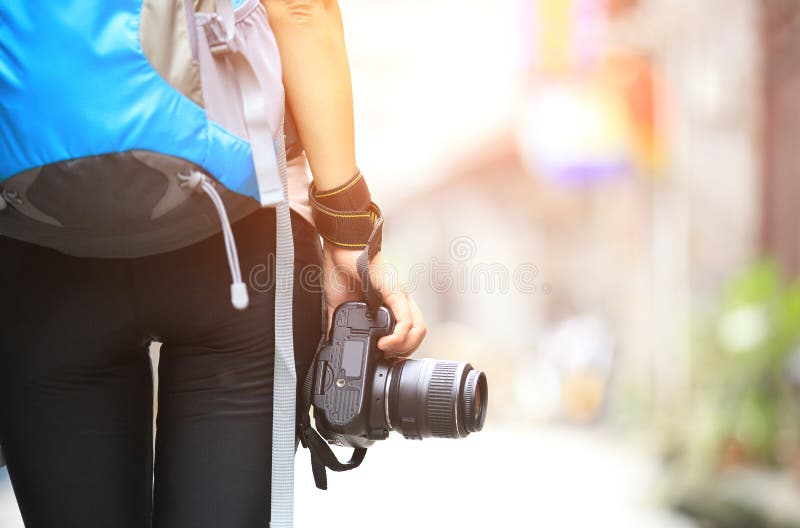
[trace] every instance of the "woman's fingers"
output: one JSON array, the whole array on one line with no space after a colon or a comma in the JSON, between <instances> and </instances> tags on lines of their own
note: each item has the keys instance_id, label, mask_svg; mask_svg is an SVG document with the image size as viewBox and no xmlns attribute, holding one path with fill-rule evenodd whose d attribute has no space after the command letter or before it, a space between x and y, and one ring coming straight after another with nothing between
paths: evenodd
<instances>
[{"instance_id":1,"label":"woman's fingers","mask_svg":"<svg viewBox=\"0 0 800 528\"><path fill-rule=\"evenodd\" d=\"M420 346L427 332L423 316L421 312L406 288L400 285L397 274L393 268L384 262L382 255L378 253L369 264L371 286L380 293L383 302L394 316L396 322L393 333L380 339L377 344L387 357L410 355ZM356 269L356 259L361 252L325 246L324 251L326 272L326 295L328 303L328 328L330 325L332 312L340 303L361 298L361 291L340 290L336 285L358 277ZM339 282L332 280L335 271L347 273L347 280L338 277Z\"/></svg>"},{"instance_id":2,"label":"woman's fingers","mask_svg":"<svg viewBox=\"0 0 800 528\"><path fill-rule=\"evenodd\" d=\"M407 351L404 346L404 343L413 326L411 316L410 309L407 298L402 292L396 291L381 291L384 303L395 317L395 325L393 333L380 339L378 343L378 347L385 352L387 356L404 355Z\"/></svg>"},{"instance_id":3,"label":"woman's fingers","mask_svg":"<svg viewBox=\"0 0 800 528\"><path fill-rule=\"evenodd\" d=\"M413 353L419 348L427 333L427 328L421 311L410 294L407 293L407 296L410 308L412 320L412 328L407 339L407 344L410 348L409 354Z\"/></svg>"},{"instance_id":4,"label":"woman's fingers","mask_svg":"<svg viewBox=\"0 0 800 528\"><path fill-rule=\"evenodd\" d=\"M385 352L387 356L404 356L412 354L420 345L427 332L421 312L411 296L403 287L399 292L394 292L384 296L384 301L395 317L396 321L394 332L390 335L381 338L378 342L378 347Z\"/></svg>"}]
</instances>

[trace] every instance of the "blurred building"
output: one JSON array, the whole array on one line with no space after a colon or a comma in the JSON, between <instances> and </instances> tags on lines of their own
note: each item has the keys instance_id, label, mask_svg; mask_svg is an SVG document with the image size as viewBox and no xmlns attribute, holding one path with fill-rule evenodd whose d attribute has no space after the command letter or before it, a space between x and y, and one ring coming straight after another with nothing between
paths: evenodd
<instances>
[{"instance_id":1,"label":"blurred building","mask_svg":"<svg viewBox=\"0 0 800 528\"><path fill-rule=\"evenodd\" d=\"M613 368L607 374L613 411L619 416L660 408L666 414L686 403L692 378L690 330L694 315L713 299L723 282L757 254L771 227L760 234L763 102L761 8L759 1L689 0L521 0L490 3L428 3L423 21L410 9L396 14L416 28L416 37L408 42L408 62L380 59L387 50L371 49L356 35L354 71L357 95L370 93L358 118L386 135L359 139L366 167L386 177L375 192L387 196L387 250L403 278L414 275L416 294L432 324L425 355L470 356L493 371L493 400L509 416L551 417L562 398L558 370L543 356L542 345L561 324L586 316L599 320L612 339ZM453 285L444 288L434 279L436 262L451 267ZM448 20L447 33L464 37L439 40L440 28L430 20ZM523 289L514 283L514 273L527 275ZM779 189L773 199L786 199Z\"/></svg>"},{"instance_id":2,"label":"blurred building","mask_svg":"<svg viewBox=\"0 0 800 528\"><path fill-rule=\"evenodd\" d=\"M661 402L684 401L692 379L691 326L694 317L712 302L724 282L758 254L758 230L760 210L760 131L762 115L761 82L760 9L756 1L729 2L714 0L704 2L644 0L618 3L615 9L613 39L621 45L638 49L650 57L664 84L655 115L665 138L666 162L662 177L651 185L650 216L650 261L648 267L652 304L649 345L654 374L655 389Z\"/></svg>"}]
</instances>

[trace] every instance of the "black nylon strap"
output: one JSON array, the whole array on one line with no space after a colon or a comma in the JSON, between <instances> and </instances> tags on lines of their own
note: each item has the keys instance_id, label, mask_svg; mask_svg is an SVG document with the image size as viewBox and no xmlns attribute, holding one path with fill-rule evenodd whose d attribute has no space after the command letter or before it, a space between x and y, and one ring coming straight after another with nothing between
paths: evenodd
<instances>
[{"instance_id":1,"label":"black nylon strap","mask_svg":"<svg viewBox=\"0 0 800 528\"><path fill-rule=\"evenodd\" d=\"M341 472L351 470L357 468L363 461L368 450L364 448L355 448L349 462L340 462L328 444L310 424L305 424L301 426L301 437L303 440L303 445L310 450L312 463L312 469L317 487L320 489L327 489L327 477L325 469L327 468L337 472Z\"/></svg>"},{"instance_id":2,"label":"black nylon strap","mask_svg":"<svg viewBox=\"0 0 800 528\"><path fill-rule=\"evenodd\" d=\"M382 304L382 298L379 292L374 289L371 283L369 275L369 261L380 251L382 240L382 233L383 217L381 216L376 221L363 252L359 256L357 260L357 268L361 281L362 287L370 314L374 314Z\"/></svg>"}]
</instances>

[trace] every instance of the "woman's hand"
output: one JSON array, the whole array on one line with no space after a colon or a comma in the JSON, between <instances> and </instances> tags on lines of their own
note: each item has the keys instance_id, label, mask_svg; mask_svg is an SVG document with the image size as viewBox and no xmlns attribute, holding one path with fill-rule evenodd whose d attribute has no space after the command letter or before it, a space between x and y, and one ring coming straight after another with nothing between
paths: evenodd
<instances>
[{"instance_id":1,"label":"woman's hand","mask_svg":"<svg viewBox=\"0 0 800 528\"><path fill-rule=\"evenodd\" d=\"M379 253L370 261L369 268L371 286L381 295L383 302L394 315L396 322L393 333L381 338L377 344L387 357L410 355L419 347L427 332L422 314L408 291L399 284L396 273L389 273L389 266ZM325 243L323 247L323 259L324 285L328 311L328 325L329 327L334 309L344 302L363 300L362 290L356 262L363 250L351 250L338 247Z\"/></svg>"}]
</instances>

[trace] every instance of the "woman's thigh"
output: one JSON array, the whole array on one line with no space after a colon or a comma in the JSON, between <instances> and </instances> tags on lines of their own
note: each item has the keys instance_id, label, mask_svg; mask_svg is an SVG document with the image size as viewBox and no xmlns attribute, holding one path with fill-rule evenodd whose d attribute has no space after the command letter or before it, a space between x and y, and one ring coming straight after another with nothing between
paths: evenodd
<instances>
[{"instance_id":1,"label":"woman's thigh","mask_svg":"<svg viewBox=\"0 0 800 528\"><path fill-rule=\"evenodd\" d=\"M148 339L138 326L127 295L131 273L124 262L74 258L0 237L0 290L4 292L3 330L0 334L0 437L16 496L27 526L143 527L149 523L151 497L152 417L152 381L147 351Z\"/></svg>"},{"instance_id":2,"label":"woman's thigh","mask_svg":"<svg viewBox=\"0 0 800 528\"><path fill-rule=\"evenodd\" d=\"M244 311L235 311L230 305L229 279L222 241L216 237L183 251L151 258L137 264L136 280L157 285L149 313L163 343L160 356L153 523L155 527L216 527L243 528L268 526L269 519L272 427L272 398L274 355L274 290L266 277L274 272L274 216L269 211L257 213L233 226L244 276L253 272L256 288L250 287L250 306ZM321 335L321 295L319 289L295 279L293 316L298 377L302 378ZM295 216L295 272L320 263L317 233ZM182 270L177 275L163 270Z\"/></svg>"}]
</instances>

